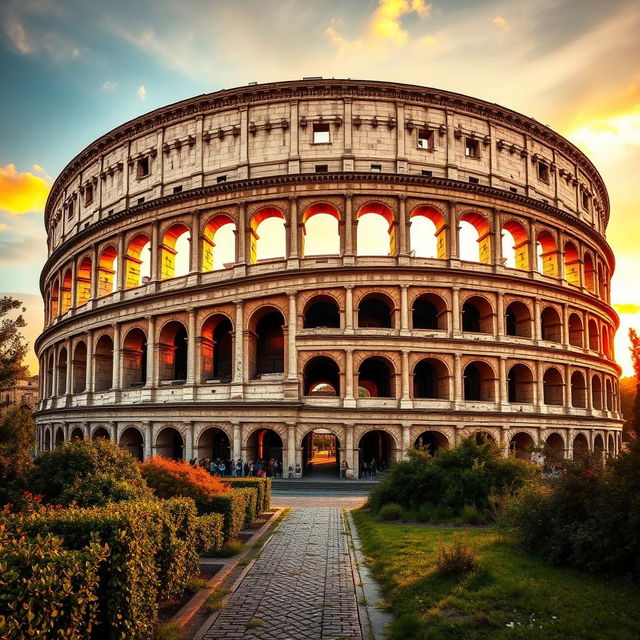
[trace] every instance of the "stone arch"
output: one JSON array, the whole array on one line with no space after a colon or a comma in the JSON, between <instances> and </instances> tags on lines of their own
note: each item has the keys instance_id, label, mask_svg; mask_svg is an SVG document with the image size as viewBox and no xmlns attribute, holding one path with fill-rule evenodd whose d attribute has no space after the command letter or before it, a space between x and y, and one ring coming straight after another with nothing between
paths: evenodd
<instances>
[{"instance_id":1,"label":"stone arch","mask_svg":"<svg viewBox=\"0 0 640 640\"><path fill-rule=\"evenodd\" d=\"M571 390L571 406L577 408L586 408L586 383L584 374L580 371L574 371L571 376L570 380Z\"/></svg>"},{"instance_id":2,"label":"stone arch","mask_svg":"<svg viewBox=\"0 0 640 640\"><path fill-rule=\"evenodd\" d=\"M584 330L582 318L578 313L571 313L568 318L569 338L569 344L573 346L580 347L584 347Z\"/></svg>"},{"instance_id":3,"label":"stone arch","mask_svg":"<svg viewBox=\"0 0 640 640\"><path fill-rule=\"evenodd\" d=\"M529 261L529 240L527 232L520 222L513 220L509 220L503 224L502 231L502 253L505 266L521 270L529 270L530 266Z\"/></svg>"},{"instance_id":4,"label":"stone arch","mask_svg":"<svg viewBox=\"0 0 640 640\"><path fill-rule=\"evenodd\" d=\"M612 457L615 453L615 439L613 435L614 434L609 433L607 437L607 446L608 454Z\"/></svg>"},{"instance_id":5,"label":"stone arch","mask_svg":"<svg viewBox=\"0 0 640 640\"><path fill-rule=\"evenodd\" d=\"M56 277L54 280L52 287L51 299L50 320L52 321L59 316L59 309L60 287L59 279Z\"/></svg>"},{"instance_id":6,"label":"stone arch","mask_svg":"<svg viewBox=\"0 0 640 640\"><path fill-rule=\"evenodd\" d=\"M64 431L62 427L58 426L55 431L54 446L56 448L62 445L65 441Z\"/></svg>"},{"instance_id":7,"label":"stone arch","mask_svg":"<svg viewBox=\"0 0 640 640\"><path fill-rule=\"evenodd\" d=\"M492 259L491 236L491 227L486 217L478 212L472 211L467 211L460 216L459 233L460 240L459 245L460 259L465 261L478 262L484 264L491 264ZM474 248L472 244L473 240L477 243Z\"/></svg>"},{"instance_id":8,"label":"stone arch","mask_svg":"<svg viewBox=\"0 0 640 640\"><path fill-rule=\"evenodd\" d=\"M602 435L598 433L595 436L593 440L593 451L597 462L601 464L604 462L605 444L604 439Z\"/></svg>"},{"instance_id":9,"label":"stone arch","mask_svg":"<svg viewBox=\"0 0 640 640\"><path fill-rule=\"evenodd\" d=\"M85 256L79 261L76 272L76 306L79 307L85 305L91 297L92 265L92 261L89 256Z\"/></svg>"},{"instance_id":10,"label":"stone arch","mask_svg":"<svg viewBox=\"0 0 640 640\"><path fill-rule=\"evenodd\" d=\"M129 242L125 259L125 288L129 289L138 287L147 282L151 277L151 242L149 236L144 233L137 233Z\"/></svg>"},{"instance_id":11,"label":"stone arch","mask_svg":"<svg viewBox=\"0 0 640 640\"><path fill-rule=\"evenodd\" d=\"M381 202L371 201L360 207L355 217L357 228L356 252L358 256L391 256L396 254L395 237L395 219L393 211L386 205Z\"/></svg>"},{"instance_id":12,"label":"stone arch","mask_svg":"<svg viewBox=\"0 0 640 640\"><path fill-rule=\"evenodd\" d=\"M597 322L592 317L588 322L588 331L589 349L593 351L600 352L600 336Z\"/></svg>"},{"instance_id":13,"label":"stone arch","mask_svg":"<svg viewBox=\"0 0 640 640\"><path fill-rule=\"evenodd\" d=\"M549 459L562 459L565 457L566 449L565 440L562 434L554 432L547 435L544 448L545 450L545 462Z\"/></svg>"},{"instance_id":14,"label":"stone arch","mask_svg":"<svg viewBox=\"0 0 640 640\"><path fill-rule=\"evenodd\" d=\"M87 347L84 341L80 340L75 345L73 349L72 368L72 393L77 394L86 390L86 377L87 355Z\"/></svg>"},{"instance_id":15,"label":"stone arch","mask_svg":"<svg viewBox=\"0 0 640 640\"><path fill-rule=\"evenodd\" d=\"M569 285L580 286L581 282L580 272L581 268L579 253L576 244L572 241L567 241L564 246L564 278Z\"/></svg>"},{"instance_id":16,"label":"stone arch","mask_svg":"<svg viewBox=\"0 0 640 640\"><path fill-rule=\"evenodd\" d=\"M302 217L302 256L339 255L341 242L340 233L341 214L335 205L323 201L311 204L305 208Z\"/></svg>"},{"instance_id":17,"label":"stone arch","mask_svg":"<svg viewBox=\"0 0 640 640\"><path fill-rule=\"evenodd\" d=\"M225 313L217 312L206 318L201 327L200 340L201 376L204 381L218 380L225 383L231 381L233 368L233 325L231 320Z\"/></svg>"},{"instance_id":18,"label":"stone arch","mask_svg":"<svg viewBox=\"0 0 640 640\"><path fill-rule=\"evenodd\" d=\"M69 311L71 307L72 295L72 286L73 280L71 268L69 266L64 272L62 279L61 292L61 296L60 315L63 315Z\"/></svg>"},{"instance_id":19,"label":"stone arch","mask_svg":"<svg viewBox=\"0 0 640 640\"><path fill-rule=\"evenodd\" d=\"M142 462L144 458L144 436L138 427L134 426L127 426L121 433L119 439L119 446L129 452L132 456Z\"/></svg>"},{"instance_id":20,"label":"stone arch","mask_svg":"<svg viewBox=\"0 0 640 640\"><path fill-rule=\"evenodd\" d=\"M602 328L602 351L603 355L610 359L613 359L613 355L611 346L612 342L611 342L609 329L607 325L603 323Z\"/></svg>"},{"instance_id":21,"label":"stone arch","mask_svg":"<svg viewBox=\"0 0 640 640\"><path fill-rule=\"evenodd\" d=\"M237 229L234 219L226 213L218 213L209 218L204 226L202 238L202 271L206 272L223 269L228 267L237 260L236 249L236 235ZM217 244L220 244L220 248L216 249ZM217 237L219 232L221 236Z\"/></svg>"},{"instance_id":22,"label":"stone arch","mask_svg":"<svg viewBox=\"0 0 640 640\"><path fill-rule=\"evenodd\" d=\"M412 388L413 398L444 399L449 399L449 383L450 373L446 364L441 360L437 358L423 358L415 364L412 374L413 381Z\"/></svg>"},{"instance_id":23,"label":"stone arch","mask_svg":"<svg viewBox=\"0 0 640 640\"><path fill-rule=\"evenodd\" d=\"M424 293L416 296L413 301L412 310L412 329L447 330L447 307L446 303L442 297L434 293Z\"/></svg>"},{"instance_id":24,"label":"stone arch","mask_svg":"<svg viewBox=\"0 0 640 640\"><path fill-rule=\"evenodd\" d=\"M145 331L138 327L134 327L127 331L122 344L121 356L122 362L122 388L128 388L144 386L146 382L148 352L147 351L147 337Z\"/></svg>"},{"instance_id":25,"label":"stone arch","mask_svg":"<svg viewBox=\"0 0 640 640\"><path fill-rule=\"evenodd\" d=\"M84 434L83 430L79 427L75 427L71 430L70 439L71 441L82 440L84 440Z\"/></svg>"},{"instance_id":26,"label":"stone arch","mask_svg":"<svg viewBox=\"0 0 640 640\"><path fill-rule=\"evenodd\" d=\"M358 397L395 397L395 391L394 368L393 363L386 356L371 356L362 360L358 368Z\"/></svg>"},{"instance_id":27,"label":"stone arch","mask_svg":"<svg viewBox=\"0 0 640 640\"><path fill-rule=\"evenodd\" d=\"M439 430L432 429L430 430L426 430L418 435L413 444L414 448L427 451L430 455L434 455L441 449L450 449L450 443L446 434Z\"/></svg>"},{"instance_id":28,"label":"stone arch","mask_svg":"<svg viewBox=\"0 0 640 640\"><path fill-rule=\"evenodd\" d=\"M547 306L542 310L540 318L541 326L541 334L542 340L558 343L562 343L562 323L559 312L552 306Z\"/></svg>"},{"instance_id":29,"label":"stone arch","mask_svg":"<svg viewBox=\"0 0 640 640\"><path fill-rule=\"evenodd\" d=\"M593 374L591 380L591 392L593 409L598 410L602 410L603 406L602 382L599 374Z\"/></svg>"},{"instance_id":30,"label":"stone arch","mask_svg":"<svg viewBox=\"0 0 640 640\"><path fill-rule=\"evenodd\" d=\"M363 328L394 328L394 303L391 297L384 293L380 292L371 292L360 298L358 305L358 327Z\"/></svg>"},{"instance_id":31,"label":"stone arch","mask_svg":"<svg viewBox=\"0 0 640 640\"><path fill-rule=\"evenodd\" d=\"M508 402L513 403L532 403L534 395L534 377L530 368L526 365L522 363L517 363L510 368L507 375L507 380Z\"/></svg>"},{"instance_id":32,"label":"stone arch","mask_svg":"<svg viewBox=\"0 0 640 640\"><path fill-rule=\"evenodd\" d=\"M46 451L50 451L51 449L51 434L49 428L45 428L44 439L44 450Z\"/></svg>"},{"instance_id":33,"label":"stone arch","mask_svg":"<svg viewBox=\"0 0 640 640\"><path fill-rule=\"evenodd\" d=\"M579 433L574 436L572 445L573 453L573 458L578 460L586 458L588 454L589 450L589 445L588 440L584 433Z\"/></svg>"},{"instance_id":34,"label":"stone arch","mask_svg":"<svg viewBox=\"0 0 640 640\"><path fill-rule=\"evenodd\" d=\"M118 253L116 248L112 245L107 245L101 252L98 261L98 296L100 297L108 295L114 292L117 284L118 262Z\"/></svg>"},{"instance_id":35,"label":"stone arch","mask_svg":"<svg viewBox=\"0 0 640 640\"><path fill-rule=\"evenodd\" d=\"M494 368L486 362L482 361L474 361L467 364L464 369L463 376L463 389L465 401L476 401L491 402L495 401L495 382L496 378Z\"/></svg>"},{"instance_id":36,"label":"stone arch","mask_svg":"<svg viewBox=\"0 0 640 640\"><path fill-rule=\"evenodd\" d=\"M195 457L199 459L207 459L211 460L220 459L224 461L231 459L231 439L225 429L219 426L208 426L201 430L196 440Z\"/></svg>"},{"instance_id":37,"label":"stone arch","mask_svg":"<svg viewBox=\"0 0 640 640\"><path fill-rule=\"evenodd\" d=\"M267 375L284 373L284 362L285 350L284 335L285 317L279 308L270 305L266 305L257 309L251 316L249 325L253 335L251 358L251 377L255 379Z\"/></svg>"},{"instance_id":38,"label":"stone arch","mask_svg":"<svg viewBox=\"0 0 640 640\"><path fill-rule=\"evenodd\" d=\"M608 376L605 380L605 391L606 411L615 411L614 400L613 385L611 380Z\"/></svg>"},{"instance_id":39,"label":"stone arch","mask_svg":"<svg viewBox=\"0 0 640 640\"><path fill-rule=\"evenodd\" d=\"M533 437L528 433L523 431L519 431L511 437L509 447L510 450L516 458L531 460L531 454L535 444Z\"/></svg>"},{"instance_id":40,"label":"stone arch","mask_svg":"<svg viewBox=\"0 0 640 640\"><path fill-rule=\"evenodd\" d=\"M103 334L98 338L94 351L94 385L95 391L106 391L112 387L113 377L113 340L109 334Z\"/></svg>"},{"instance_id":41,"label":"stone arch","mask_svg":"<svg viewBox=\"0 0 640 640\"><path fill-rule=\"evenodd\" d=\"M364 465L369 465L371 472L371 463L375 464L375 471L381 471L387 468L389 464L397 459L398 452L397 441L393 434L389 430L382 428L376 428L372 429L366 429L359 437L357 441L354 439L357 444L360 477L363 477Z\"/></svg>"},{"instance_id":42,"label":"stone arch","mask_svg":"<svg viewBox=\"0 0 640 640\"><path fill-rule=\"evenodd\" d=\"M340 397L341 393L340 382L340 372L338 364L333 358L326 356L316 356L309 359L305 364L303 371L303 394L306 396L335 396Z\"/></svg>"},{"instance_id":43,"label":"stone arch","mask_svg":"<svg viewBox=\"0 0 640 640\"><path fill-rule=\"evenodd\" d=\"M307 301L303 309L303 328L340 328L340 311L338 302L333 296L326 294L321 294L312 297Z\"/></svg>"},{"instance_id":44,"label":"stone arch","mask_svg":"<svg viewBox=\"0 0 640 640\"><path fill-rule=\"evenodd\" d=\"M102 439L111 440L111 436L109 431L105 426L98 425L93 429L92 436L92 440Z\"/></svg>"},{"instance_id":45,"label":"stone arch","mask_svg":"<svg viewBox=\"0 0 640 640\"><path fill-rule=\"evenodd\" d=\"M176 222L168 227L162 235L161 254L161 268L160 279L163 280L186 275L190 272L191 230L184 222Z\"/></svg>"},{"instance_id":46,"label":"stone arch","mask_svg":"<svg viewBox=\"0 0 640 640\"><path fill-rule=\"evenodd\" d=\"M543 275L556 278L559 277L558 252L557 244L553 235L547 230L541 230L538 234L536 239L537 255L537 270Z\"/></svg>"},{"instance_id":47,"label":"stone arch","mask_svg":"<svg viewBox=\"0 0 640 640\"><path fill-rule=\"evenodd\" d=\"M251 236L249 258L250 263L254 264L261 260L276 259L281 259L286 258L286 228L285 230L286 219L285 214L279 208L272 206L265 206L254 212L250 219ZM267 231L269 236L269 246L261 241L259 231L263 224L267 224L262 229Z\"/></svg>"},{"instance_id":48,"label":"stone arch","mask_svg":"<svg viewBox=\"0 0 640 640\"><path fill-rule=\"evenodd\" d=\"M57 386L58 396L64 395L71 390L67 390L67 368L69 365L69 359L66 347L61 347L58 353L58 362L57 371L58 381Z\"/></svg>"},{"instance_id":49,"label":"stone arch","mask_svg":"<svg viewBox=\"0 0 640 640\"><path fill-rule=\"evenodd\" d=\"M465 299L461 307L461 325L463 332L481 333L485 333L489 334L493 333L493 320L494 314L492 305L485 297L478 295L471 295Z\"/></svg>"},{"instance_id":50,"label":"stone arch","mask_svg":"<svg viewBox=\"0 0 640 640\"><path fill-rule=\"evenodd\" d=\"M563 406L564 402L564 381L562 375L558 369L554 367L548 367L544 373L543 378L543 400L545 405Z\"/></svg>"},{"instance_id":51,"label":"stone arch","mask_svg":"<svg viewBox=\"0 0 640 640\"><path fill-rule=\"evenodd\" d=\"M589 251L585 251L583 258L584 262L584 272L585 286L591 293L596 293L596 275L595 271L594 262L592 255Z\"/></svg>"},{"instance_id":52,"label":"stone arch","mask_svg":"<svg viewBox=\"0 0 640 640\"><path fill-rule=\"evenodd\" d=\"M419 205L412 210L409 216L410 226L409 230L411 255L417 257L447 259L447 236L445 216L435 207L428 205Z\"/></svg>"},{"instance_id":53,"label":"stone arch","mask_svg":"<svg viewBox=\"0 0 640 640\"><path fill-rule=\"evenodd\" d=\"M186 383L188 364L188 343L189 337L186 328L182 322L178 320L169 320L162 327L159 333L158 350L158 376L159 381L169 381L181 383Z\"/></svg>"},{"instance_id":54,"label":"stone arch","mask_svg":"<svg viewBox=\"0 0 640 640\"><path fill-rule=\"evenodd\" d=\"M272 458L281 462L284 449L284 439L281 433L277 429L265 426L252 429L247 435L244 449L246 453L246 460L252 460L255 462L259 460L267 461Z\"/></svg>"},{"instance_id":55,"label":"stone arch","mask_svg":"<svg viewBox=\"0 0 640 640\"><path fill-rule=\"evenodd\" d=\"M529 307L522 301L515 300L508 305L505 312L505 327L506 335L511 336L530 338L532 337L532 316Z\"/></svg>"},{"instance_id":56,"label":"stone arch","mask_svg":"<svg viewBox=\"0 0 640 640\"><path fill-rule=\"evenodd\" d=\"M164 426L158 430L156 435L153 449L154 455L176 460L180 460L184 459L184 440L181 431L177 428L173 426Z\"/></svg>"}]
</instances>

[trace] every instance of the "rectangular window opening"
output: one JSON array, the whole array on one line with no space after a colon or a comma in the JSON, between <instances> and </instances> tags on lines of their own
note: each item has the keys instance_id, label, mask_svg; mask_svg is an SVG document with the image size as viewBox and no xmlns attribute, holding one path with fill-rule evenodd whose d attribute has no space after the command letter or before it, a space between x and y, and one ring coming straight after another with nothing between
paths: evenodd
<instances>
[{"instance_id":1,"label":"rectangular window opening","mask_svg":"<svg viewBox=\"0 0 640 640\"><path fill-rule=\"evenodd\" d=\"M180 185L173 188L173 194L177 194L181 192L182 192L183 187Z\"/></svg>"},{"instance_id":2,"label":"rectangular window opening","mask_svg":"<svg viewBox=\"0 0 640 640\"><path fill-rule=\"evenodd\" d=\"M139 205L145 202L145 198L144 197L140 197L139 199L138 197L137 204Z\"/></svg>"},{"instance_id":3,"label":"rectangular window opening","mask_svg":"<svg viewBox=\"0 0 640 640\"><path fill-rule=\"evenodd\" d=\"M219 184L224 183L227 181L227 176L225 175L221 175L223 176L219 176L216 178L216 182Z\"/></svg>"},{"instance_id":4,"label":"rectangular window opening","mask_svg":"<svg viewBox=\"0 0 640 640\"><path fill-rule=\"evenodd\" d=\"M320 165L315 165L315 172L318 173L324 173L328 172L328 165L324 164Z\"/></svg>"},{"instance_id":5,"label":"rectangular window opening","mask_svg":"<svg viewBox=\"0 0 640 640\"><path fill-rule=\"evenodd\" d=\"M85 189L85 198L84 202L85 206L86 206L90 205L93 201L94 198L93 193L93 187L88 185Z\"/></svg>"},{"instance_id":6,"label":"rectangular window opening","mask_svg":"<svg viewBox=\"0 0 640 640\"><path fill-rule=\"evenodd\" d=\"M590 196L586 191L582 191L582 206L585 210L589 210L590 200Z\"/></svg>"},{"instance_id":7,"label":"rectangular window opening","mask_svg":"<svg viewBox=\"0 0 640 640\"><path fill-rule=\"evenodd\" d=\"M422 170L421 173L422 177L432 177L432 171L430 170Z\"/></svg>"},{"instance_id":8,"label":"rectangular window opening","mask_svg":"<svg viewBox=\"0 0 640 640\"><path fill-rule=\"evenodd\" d=\"M419 129L417 136L417 145L419 149L430 150L434 149L434 131L426 129Z\"/></svg>"},{"instance_id":9,"label":"rectangular window opening","mask_svg":"<svg viewBox=\"0 0 640 640\"><path fill-rule=\"evenodd\" d=\"M517 188L513 187L509 187L509 191L513 193L517 193Z\"/></svg>"},{"instance_id":10,"label":"rectangular window opening","mask_svg":"<svg viewBox=\"0 0 640 640\"><path fill-rule=\"evenodd\" d=\"M465 156L472 158L480 158L480 150L479 141L472 138L465 138Z\"/></svg>"},{"instance_id":11,"label":"rectangular window opening","mask_svg":"<svg viewBox=\"0 0 640 640\"><path fill-rule=\"evenodd\" d=\"M549 177L550 175L549 170L549 166L544 162L539 161L537 164L537 171L538 179L546 183L549 183Z\"/></svg>"},{"instance_id":12,"label":"rectangular window opening","mask_svg":"<svg viewBox=\"0 0 640 640\"><path fill-rule=\"evenodd\" d=\"M143 157L145 158L140 158L137 162L137 172L136 174L138 179L144 178L150 174L150 166L148 157Z\"/></svg>"},{"instance_id":13,"label":"rectangular window opening","mask_svg":"<svg viewBox=\"0 0 640 640\"><path fill-rule=\"evenodd\" d=\"M382 170L382 165L378 164L371 164L371 169L370 167L371 172L381 172Z\"/></svg>"},{"instance_id":14,"label":"rectangular window opening","mask_svg":"<svg viewBox=\"0 0 640 640\"><path fill-rule=\"evenodd\" d=\"M74 213L74 209L73 202L70 202L67 209L67 215L68 219L71 219L73 217Z\"/></svg>"},{"instance_id":15,"label":"rectangular window opening","mask_svg":"<svg viewBox=\"0 0 640 640\"><path fill-rule=\"evenodd\" d=\"M479 184L479 178L473 177L469 177L468 179L469 183L478 184Z\"/></svg>"},{"instance_id":16,"label":"rectangular window opening","mask_svg":"<svg viewBox=\"0 0 640 640\"><path fill-rule=\"evenodd\" d=\"M313 144L323 144L330 143L330 125L327 123L313 123Z\"/></svg>"}]
</instances>

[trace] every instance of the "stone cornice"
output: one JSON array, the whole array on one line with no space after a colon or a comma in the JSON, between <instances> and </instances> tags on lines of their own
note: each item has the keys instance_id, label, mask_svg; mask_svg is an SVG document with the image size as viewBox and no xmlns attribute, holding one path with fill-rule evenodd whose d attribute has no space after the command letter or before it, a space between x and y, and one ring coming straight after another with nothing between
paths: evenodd
<instances>
[{"instance_id":1,"label":"stone cornice","mask_svg":"<svg viewBox=\"0 0 640 640\"><path fill-rule=\"evenodd\" d=\"M453 109L495 121L519 130L554 147L579 165L594 184L604 210L605 221L608 222L610 211L609 198L602 178L593 164L576 146L552 130L533 119L501 106L461 94L421 86L379 81L364 81L341 79L317 79L311 80L276 82L235 88L198 96L163 107L127 122L99 138L77 155L62 171L55 181L45 207L45 222L48 229L52 204L57 199L62 188L87 162L130 138L169 124L216 111L242 105L262 104L267 102L322 98L366 98L431 105L444 109Z\"/></svg>"}]
</instances>

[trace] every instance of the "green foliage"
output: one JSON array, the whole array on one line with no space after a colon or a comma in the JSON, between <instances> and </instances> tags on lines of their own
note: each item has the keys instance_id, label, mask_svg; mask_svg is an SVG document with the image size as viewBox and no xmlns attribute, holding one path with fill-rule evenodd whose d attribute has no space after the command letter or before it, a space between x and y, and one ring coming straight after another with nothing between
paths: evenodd
<instances>
[{"instance_id":1,"label":"green foliage","mask_svg":"<svg viewBox=\"0 0 640 640\"><path fill-rule=\"evenodd\" d=\"M28 407L15 405L5 408L0 414L0 504L13 499L13 495L25 489L25 477L33 464L33 452L35 448L35 424L32 417L32 412Z\"/></svg>"},{"instance_id":2,"label":"green foliage","mask_svg":"<svg viewBox=\"0 0 640 640\"><path fill-rule=\"evenodd\" d=\"M90 497L96 498L99 504L115 501L120 497L127 496L135 497L145 494L145 484L141 476L138 462L126 451L108 440L100 438L96 440L78 440L65 443L53 450L44 453L36 458L34 467L27 476L27 488L31 493L43 495L44 501L50 503L69 504L71 500L79 498L85 505L90 506ZM100 485L105 490L113 489L114 493L99 497ZM100 476L94 483L90 478L96 474ZM125 488L122 482L130 486Z\"/></svg>"},{"instance_id":3,"label":"green foliage","mask_svg":"<svg viewBox=\"0 0 640 640\"><path fill-rule=\"evenodd\" d=\"M481 514L491 513L491 496L505 491L514 492L535 476L536 470L532 464L512 457L504 458L492 443L479 443L468 437L453 449L440 451L434 456L423 450L410 450L408 459L394 464L369 496L369 504L377 513L387 503L396 503L407 510L425 514L424 506L433 509L434 519L440 519L444 516L453 517L460 516L466 506L473 507Z\"/></svg>"},{"instance_id":4,"label":"green foliage","mask_svg":"<svg viewBox=\"0 0 640 640\"><path fill-rule=\"evenodd\" d=\"M260 507L260 512L267 511L271 508L271 497L272 485L271 478L247 477L241 478L224 478L224 482L229 484L234 488L239 488L249 486L258 488L258 504Z\"/></svg>"},{"instance_id":5,"label":"green foliage","mask_svg":"<svg viewBox=\"0 0 640 640\"><path fill-rule=\"evenodd\" d=\"M208 512L221 513L224 518L224 534L225 540L236 538L243 527L245 516L246 499L243 493L233 490L225 495L219 495L209 501L206 506Z\"/></svg>"},{"instance_id":6,"label":"green foliage","mask_svg":"<svg viewBox=\"0 0 640 640\"><path fill-rule=\"evenodd\" d=\"M4 296L0 300L0 390L11 387L20 378L28 375L28 371L23 362L28 347L19 331L27 325L21 313L14 317L10 317L14 311L19 310L23 313L26 311L21 302L10 297Z\"/></svg>"},{"instance_id":7,"label":"green foliage","mask_svg":"<svg viewBox=\"0 0 640 640\"><path fill-rule=\"evenodd\" d=\"M561 564L566 563L595 572L609 574L627 574L640 582L640 441L634 440L629 449L603 468L589 459L566 463L564 472L549 486L531 485L519 495L507 516L523 545L549 562Z\"/></svg>"},{"instance_id":8,"label":"green foliage","mask_svg":"<svg viewBox=\"0 0 640 640\"><path fill-rule=\"evenodd\" d=\"M401 519L403 515L403 510L402 506L396 503L387 503L381 507L378 513L381 520L386 521L396 521Z\"/></svg>"},{"instance_id":9,"label":"green foliage","mask_svg":"<svg viewBox=\"0 0 640 640\"><path fill-rule=\"evenodd\" d=\"M67 640L82 640L90 636L97 617L97 599L94 594L98 584L98 566L108 557L108 549L93 542L83 549L72 551L64 548L61 540L49 535L27 538L19 532L8 533L4 526L0 526L0 637L7 640L63 638Z\"/></svg>"},{"instance_id":10,"label":"green foliage","mask_svg":"<svg viewBox=\"0 0 640 640\"><path fill-rule=\"evenodd\" d=\"M60 503L66 505L74 503L80 507L104 506L112 502L117 502L148 499L152 497L152 492L143 481L135 483L117 479L106 473L99 472L80 479L74 484L64 489L60 496Z\"/></svg>"},{"instance_id":11,"label":"green foliage","mask_svg":"<svg viewBox=\"0 0 640 640\"><path fill-rule=\"evenodd\" d=\"M474 548L470 546L468 539L458 534L454 538L452 543L448 545L440 544L435 562L437 570L443 575L449 575L460 576L474 571L478 566L478 555Z\"/></svg>"},{"instance_id":12,"label":"green foliage","mask_svg":"<svg viewBox=\"0 0 640 640\"><path fill-rule=\"evenodd\" d=\"M232 491L244 494L245 502L244 508L245 514L243 525L244 527L248 527L259 517L261 510L258 506L258 489L255 487L245 487L241 488L236 488Z\"/></svg>"},{"instance_id":13,"label":"green foliage","mask_svg":"<svg viewBox=\"0 0 640 640\"><path fill-rule=\"evenodd\" d=\"M224 542L224 515L217 513L211 513L197 517L195 530L196 546L198 553L204 556L219 554Z\"/></svg>"}]
</instances>

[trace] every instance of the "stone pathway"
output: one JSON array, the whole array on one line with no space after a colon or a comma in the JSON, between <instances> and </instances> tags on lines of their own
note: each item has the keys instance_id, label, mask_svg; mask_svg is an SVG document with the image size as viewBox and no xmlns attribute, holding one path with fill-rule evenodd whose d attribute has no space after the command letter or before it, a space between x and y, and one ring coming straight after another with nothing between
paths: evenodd
<instances>
[{"instance_id":1,"label":"stone pathway","mask_svg":"<svg viewBox=\"0 0 640 640\"><path fill-rule=\"evenodd\" d=\"M336 507L295 508L283 522L203 638L207 640L342 640L363 640L348 545L350 538L346 535L341 510Z\"/></svg>"}]
</instances>

